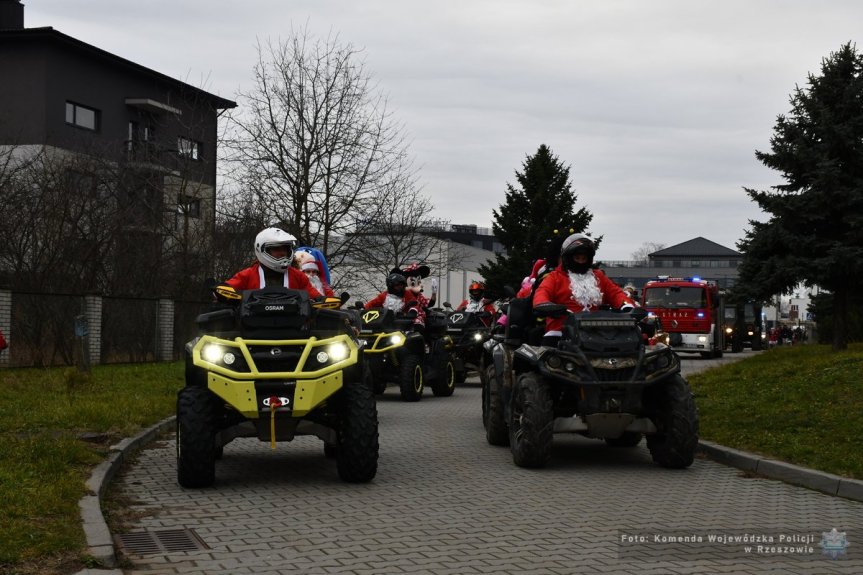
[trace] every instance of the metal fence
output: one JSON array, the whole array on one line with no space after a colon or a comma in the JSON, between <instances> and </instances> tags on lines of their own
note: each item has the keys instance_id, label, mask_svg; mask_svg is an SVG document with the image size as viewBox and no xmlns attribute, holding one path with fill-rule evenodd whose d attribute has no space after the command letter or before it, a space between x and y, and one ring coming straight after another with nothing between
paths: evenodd
<instances>
[{"instance_id":1,"label":"metal fence","mask_svg":"<svg viewBox=\"0 0 863 575\"><path fill-rule=\"evenodd\" d=\"M0 290L0 328L9 343L9 348L0 354L0 367L40 367L74 365L84 362L95 364L171 361L182 358L185 344L197 334L195 318L213 304L207 301L178 301L156 298L124 298L69 294L24 293Z\"/></svg>"}]
</instances>

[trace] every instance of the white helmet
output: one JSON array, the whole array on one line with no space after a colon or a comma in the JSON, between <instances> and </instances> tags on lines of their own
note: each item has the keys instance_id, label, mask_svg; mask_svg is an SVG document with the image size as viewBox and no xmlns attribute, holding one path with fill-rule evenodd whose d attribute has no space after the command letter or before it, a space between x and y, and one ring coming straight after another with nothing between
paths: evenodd
<instances>
[{"instance_id":1,"label":"white helmet","mask_svg":"<svg viewBox=\"0 0 863 575\"><path fill-rule=\"evenodd\" d=\"M274 271L283 272L287 269L293 258L293 254L296 243L296 238L292 235L279 228L271 227L263 230L256 235L254 246L255 256L261 264ZM277 246L287 246L289 250L285 256L276 258L269 254L268 250Z\"/></svg>"}]
</instances>

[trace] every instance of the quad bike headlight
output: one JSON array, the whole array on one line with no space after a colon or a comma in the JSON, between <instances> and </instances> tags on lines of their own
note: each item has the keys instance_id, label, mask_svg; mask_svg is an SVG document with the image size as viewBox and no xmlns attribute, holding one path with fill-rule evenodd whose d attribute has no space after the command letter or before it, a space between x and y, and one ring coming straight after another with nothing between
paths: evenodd
<instances>
[{"instance_id":1,"label":"quad bike headlight","mask_svg":"<svg viewBox=\"0 0 863 575\"><path fill-rule=\"evenodd\" d=\"M324 350L319 351L315 356L318 363L324 364L330 361L337 362L346 358L349 354L349 349L344 343L338 342L330 345Z\"/></svg>"},{"instance_id":2,"label":"quad bike headlight","mask_svg":"<svg viewBox=\"0 0 863 575\"><path fill-rule=\"evenodd\" d=\"M395 334L390 337L390 343L393 345L400 345L404 340L403 336L400 334Z\"/></svg>"},{"instance_id":3,"label":"quad bike headlight","mask_svg":"<svg viewBox=\"0 0 863 575\"><path fill-rule=\"evenodd\" d=\"M209 344L204 347L202 351L202 355L206 361L212 363L216 363L222 360L224 353L223 349L219 346L214 344Z\"/></svg>"},{"instance_id":4,"label":"quad bike headlight","mask_svg":"<svg viewBox=\"0 0 863 575\"><path fill-rule=\"evenodd\" d=\"M483 335L479 332L477 332L473 334L473 339L478 342L479 340L480 342L483 338Z\"/></svg>"},{"instance_id":5,"label":"quad bike headlight","mask_svg":"<svg viewBox=\"0 0 863 575\"><path fill-rule=\"evenodd\" d=\"M728 327L724 329L727 334L729 334L733 332L733 328L729 327Z\"/></svg>"},{"instance_id":6,"label":"quad bike headlight","mask_svg":"<svg viewBox=\"0 0 863 575\"><path fill-rule=\"evenodd\" d=\"M202 350L202 355L205 360L211 363L222 363L229 366L234 364L238 358L230 348L227 349L216 344L207 344Z\"/></svg>"}]
</instances>

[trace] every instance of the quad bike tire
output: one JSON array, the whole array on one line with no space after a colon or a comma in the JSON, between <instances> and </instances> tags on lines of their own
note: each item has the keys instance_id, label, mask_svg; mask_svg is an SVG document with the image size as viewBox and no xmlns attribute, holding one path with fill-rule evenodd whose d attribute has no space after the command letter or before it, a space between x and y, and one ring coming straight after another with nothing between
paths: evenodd
<instances>
[{"instance_id":1,"label":"quad bike tire","mask_svg":"<svg viewBox=\"0 0 863 575\"><path fill-rule=\"evenodd\" d=\"M619 448L628 448L637 446L641 441L643 437L643 433L629 431L625 431L620 437L614 438L605 438L605 441L609 446Z\"/></svg>"},{"instance_id":2,"label":"quad bike tire","mask_svg":"<svg viewBox=\"0 0 863 575\"><path fill-rule=\"evenodd\" d=\"M215 446L217 414L214 396L208 389L200 387L185 387L178 393L177 406L177 434L176 443L177 465L177 480L181 486L189 488L198 488L211 486L215 480L215 463L218 454Z\"/></svg>"},{"instance_id":3,"label":"quad bike tire","mask_svg":"<svg viewBox=\"0 0 863 575\"><path fill-rule=\"evenodd\" d=\"M387 385L386 381L382 380L373 380L373 393L376 395L381 395L386 391Z\"/></svg>"},{"instance_id":4,"label":"quad bike tire","mask_svg":"<svg viewBox=\"0 0 863 575\"><path fill-rule=\"evenodd\" d=\"M546 465L550 458L553 438L553 402L548 385L535 373L525 373L518 377L513 394L509 426L510 448L514 462L518 467L533 468L540 468Z\"/></svg>"},{"instance_id":5,"label":"quad bike tire","mask_svg":"<svg viewBox=\"0 0 863 575\"><path fill-rule=\"evenodd\" d=\"M683 377L677 374L655 391L659 394L658 410L659 414L657 423L658 433L647 436L647 445L654 462L664 467L679 469L688 467L693 463L698 441L699 421L697 409L689 385Z\"/></svg>"},{"instance_id":6,"label":"quad bike tire","mask_svg":"<svg viewBox=\"0 0 863 575\"><path fill-rule=\"evenodd\" d=\"M490 445L506 447L511 443L505 420L502 398L496 382L494 366L490 365L485 369L486 375L482 386L483 408L483 418L487 441Z\"/></svg>"},{"instance_id":7,"label":"quad bike tire","mask_svg":"<svg viewBox=\"0 0 863 575\"><path fill-rule=\"evenodd\" d=\"M361 483L370 481L376 476L379 453L378 421L375 398L371 390L365 385L358 383L348 383L342 388L339 407L340 411L340 420L338 434L338 444L335 455L339 477L344 481L351 483Z\"/></svg>"},{"instance_id":8,"label":"quad bike tire","mask_svg":"<svg viewBox=\"0 0 863 575\"><path fill-rule=\"evenodd\" d=\"M442 364L439 370L438 375L435 380L431 385L434 396L439 397L448 397L453 395L455 388L456 378L456 374L453 361L448 357Z\"/></svg>"},{"instance_id":9,"label":"quad bike tire","mask_svg":"<svg viewBox=\"0 0 863 575\"><path fill-rule=\"evenodd\" d=\"M387 382L383 377L377 376L374 374L372 370L364 367L364 373L363 377L366 384L372 391L374 395L379 395L384 393L387 387Z\"/></svg>"},{"instance_id":10,"label":"quad bike tire","mask_svg":"<svg viewBox=\"0 0 863 575\"><path fill-rule=\"evenodd\" d=\"M406 354L400 367L399 384L401 397L403 401L414 402L421 400L424 388L423 379L423 371L420 357L414 354Z\"/></svg>"}]
</instances>

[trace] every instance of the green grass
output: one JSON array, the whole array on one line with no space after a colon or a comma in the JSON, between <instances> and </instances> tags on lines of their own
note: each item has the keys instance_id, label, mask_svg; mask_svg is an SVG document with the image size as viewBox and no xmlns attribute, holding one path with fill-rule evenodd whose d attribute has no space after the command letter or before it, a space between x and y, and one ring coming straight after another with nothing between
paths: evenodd
<instances>
[{"instance_id":1,"label":"green grass","mask_svg":"<svg viewBox=\"0 0 863 575\"><path fill-rule=\"evenodd\" d=\"M110 445L122 438L132 436L173 413L177 390L182 386L183 368L181 363L96 366L89 377L68 369L13 369L0 371L0 502L0 573L71 573L87 564L85 538L81 527L78 501L86 492L84 484L95 465L104 459ZM85 441L80 437L87 433L105 434L100 442Z\"/></svg>"},{"instance_id":2,"label":"green grass","mask_svg":"<svg viewBox=\"0 0 863 575\"><path fill-rule=\"evenodd\" d=\"M181 363L95 366L90 379L68 369L13 369L0 372L0 574L26 574L73 573L89 565L78 505L93 467L103 460L109 446L124 437L129 437L174 413L176 392L182 386L183 368ZM778 348L690 378L701 417L701 435L703 439L852 478L863 478L863 454L858 441L863 424L863 390L860 385L863 368L863 344L853 344L847 352L835 353L825 346L810 345ZM105 433L105 440L97 444L81 440L82 433Z\"/></svg>"},{"instance_id":3,"label":"green grass","mask_svg":"<svg viewBox=\"0 0 863 575\"><path fill-rule=\"evenodd\" d=\"M828 346L810 345L780 347L721 368L700 373L689 378L700 414L702 439L792 463L852 478L863 479L863 453L859 443L863 426L863 344L852 344L846 352L834 353Z\"/></svg>"}]
</instances>

